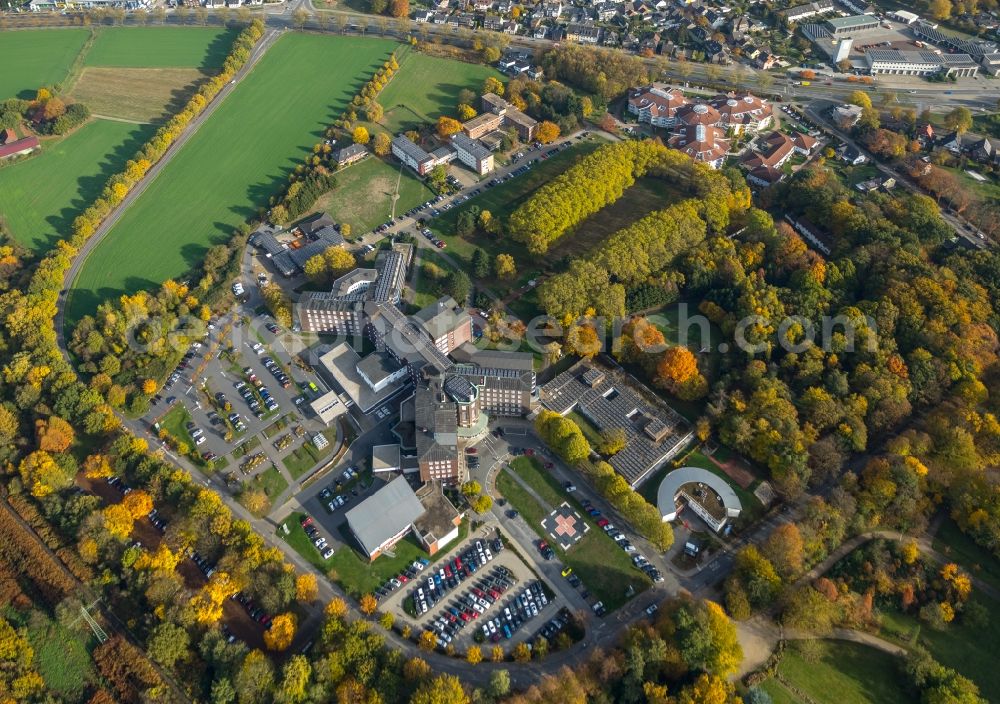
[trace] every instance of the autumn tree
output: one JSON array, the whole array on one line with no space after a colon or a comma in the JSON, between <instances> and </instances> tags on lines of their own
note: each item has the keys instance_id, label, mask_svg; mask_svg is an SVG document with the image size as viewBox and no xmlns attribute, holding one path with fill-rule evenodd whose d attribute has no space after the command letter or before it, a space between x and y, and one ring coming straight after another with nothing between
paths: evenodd
<instances>
[{"instance_id":1,"label":"autumn tree","mask_svg":"<svg viewBox=\"0 0 1000 704\"><path fill-rule=\"evenodd\" d=\"M504 86L501 80L493 76L489 76L484 80L482 88L482 93L492 93L498 96L503 96L505 91Z\"/></svg>"},{"instance_id":2,"label":"autumn tree","mask_svg":"<svg viewBox=\"0 0 1000 704\"><path fill-rule=\"evenodd\" d=\"M379 156L385 156L389 154L391 150L391 139L388 134L379 131L374 138L372 147L375 154Z\"/></svg>"},{"instance_id":3,"label":"autumn tree","mask_svg":"<svg viewBox=\"0 0 1000 704\"><path fill-rule=\"evenodd\" d=\"M361 598L359 602L359 607L362 613L366 615L372 615L377 609L377 601L373 594L369 593L365 593Z\"/></svg>"},{"instance_id":4,"label":"autumn tree","mask_svg":"<svg viewBox=\"0 0 1000 704\"><path fill-rule=\"evenodd\" d=\"M517 270L516 263L512 255L506 253L502 253L496 256L494 267L497 277L503 280L509 280L515 278L517 274Z\"/></svg>"},{"instance_id":5,"label":"autumn tree","mask_svg":"<svg viewBox=\"0 0 1000 704\"><path fill-rule=\"evenodd\" d=\"M316 600L318 595L318 588L316 576L311 573L304 573L297 576L295 585L296 589L296 599L303 603L310 603Z\"/></svg>"},{"instance_id":6,"label":"autumn tree","mask_svg":"<svg viewBox=\"0 0 1000 704\"><path fill-rule=\"evenodd\" d=\"M547 144L552 142L559 138L560 134L559 126L552 122L548 121L543 121L538 124L535 135L536 139L543 144Z\"/></svg>"},{"instance_id":7,"label":"autumn tree","mask_svg":"<svg viewBox=\"0 0 1000 704\"><path fill-rule=\"evenodd\" d=\"M849 94L846 102L865 108L872 108L872 102L870 97L865 91L857 90Z\"/></svg>"},{"instance_id":8,"label":"autumn tree","mask_svg":"<svg viewBox=\"0 0 1000 704\"><path fill-rule=\"evenodd\" d=\"M131 514L122 503L109 505L103 511L104 522L105 528L112 537L122 540L128 538L131 533L134 524L134 520Z\"/></svg>"},{"instance_id":9,"label":"autumn tree","mask_svg":"<svg viewBox=\"0 0 1000 704\"><path fill-rule=\"evenodd\" d=\"M457 113L459 120L464 122L476 117L477 113L475 109L470 105L462 103L457 106Z\"/></svg>"},{"instance_id":10,"label":"autumn tree","mask_svg":"<svg viewBox=\"0 0 1000 704\"><path fill-rule=\"evenodd\" d=\"M483 661L483 656L481 648L477 644L469 647L466 653L466 661L470 664L475 665Z\"/></svg>"},{"instance_id":11,"label":"autumn tree","mask_svg":"<svg viewBox=\"0 0 1000 704\"><path fill-rule=\"evenodd\" d=\"M84 459L83 468L85 476L90 479L103 479L112 476L113 470L107 456L102 454L93 454Z\"/></svg>"},{"instance_id":12,"label":"autumn tree","mask_svg":"<svg viewBox=\"0 0 1000 704\"><path fill-rule=\"evenodd\" d=\"M390 15L395 18L400 18L408 16L410 11L409 4L409 0L391 0L390 7Z\"/></svg>"},{"instance_id":13,"label":"autumn tree","mask_svg":"<svg viewBox=\"0 0 1000 704\"><path fill-rule=\"evenodd\" d=\"M45 420L39 419L36 423L36 436L39 450L55 453L65 452L73 444L75 437L75 432L69 423L60 417L54 415Z\"/></svg>"},{"instance_id":14,"label":"autumn tree","mask_svg":"<svg viewBox=\"0 0 1000 704\"><path fill-rule=\"evenodd\" d=\"M23 482L33 496L37 498L42 498L67 487L72 483L72 473L63 465L56 462L52 456L46 451L38 450L27 455L18 465L18 471Z\"/></svg>"},{"instance_id":15,"label":"autumn tree","mask_svg":"<svg viewBox=\"0 0 1000 704\"><path fill-rule=\"evenodd\" d=\"M273 618L269 629L265 631L263 636L265 645L269 650L280 652L286 650L291 644L296 632L297 624L297 618L294 613L288 612L277 615Z\"/></svg>"},{"instance_id":16,"label":"autumn tree","mask_svg":"<svg viewBox=\"0 0 1000 704\"><path fill-rule=\"evenodd\" d=\"M123 498L122 504L134 520L138 520L151 512L153 508L153 501L149 494L144 490L138 489L130 492Z\"/></svg>"},{"instance_id":17,"label":"autumn tree","mask_svg":"<svg viewBox=\"0 0 1000 704\"><path fill-rule=\"evenodd\" d=\"M437 132L440 137L446 139L462 130L462 124L456 119L445 116L440 116L437 123Z\"/></svg>"},{"instance_id":18,"label":"autumn tree","mask_svg":"<svg viewBox=\"0 0 1000 704\"><path fill-rule=\"evenodd\" d=\"M778 574L787 581L799 575L803 569L804 563L804 542L798 526L793 523L783 523L773 530L764 543L761 549L762 553L773 565Z\"/></svg>"},{"instance_id":19,"label":"autumn tree","mask_svg":"<svg viewBox=\"0 0 1000 704\"><path fill-rule=\"evenodd\" d=\"M470 699L465 692L459 679L451 675L440 675L426 682L419 687L409 700L411 704L470 704Z\"/></svg>"},{"instance_id":20,"label":"autumn tree","mask_svg":"<svg viewBox=\"0 0 1000 704\"><path fill-rule=\"evenodd\" d=\"M970 110L963 106L958 106L946 114L944 118L944 124L946 128L955 132L960 135L968 131L973 126L973 118Z\"/></svg>"},{"instance_id":21,"label":"autumn tree","mask_svg":"<svg viewBox=\"0 0 1000 704\"><path fill-rule=\"evenodd\" d=\"M359 126L355 127L352 133L352 139L355 144L368 144L370 137L368 130L363 126Z\"/></svg>"}]
</instances>

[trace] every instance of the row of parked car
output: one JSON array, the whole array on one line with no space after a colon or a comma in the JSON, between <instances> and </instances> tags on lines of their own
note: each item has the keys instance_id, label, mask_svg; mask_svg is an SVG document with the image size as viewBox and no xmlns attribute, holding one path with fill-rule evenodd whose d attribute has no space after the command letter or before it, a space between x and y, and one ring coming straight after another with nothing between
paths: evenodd
<instances>
[{"instance_id":1,"label":"row of parked car","mask_svg":"<svg viewBox=\"0 0 1000 704\"><path fill-rule=\"evenodd\" d=\"M447 562L434 573L421 582L412 594L415 610L419 613L425 613L443 598L446 593L456 588L494 558L491 547L500 552L503 548L502 541L496 540L489 544L478 538L461 553Z\"/></svg>"},{"instance_id":2,"label":"row of parked car","mask_svg":"<svg viewBox=\"0 0 1000 704\"><path fill-rule=\"evenodd\" d=\"M301 519L301 525L304 531L324 560L330 559L333 555L335 551L333 547L329 545L327 539L321 535L311 516L306 516Z\"/></svg>"},{"instance_id":3,"label":"row of parked car","mask_svg":"<svg viewBox=\"0 0 1000 704\"><path fill-rule=\"evenodd\" d=\"M539 581L534 581L526 585L525 589L511 599L507 604L502 607L502 612L495 617L483 623L481 629L484 638L496 643L502 638L509 639L526 623L537 617L548 603L548 599Z\"/></svg>"},{"instance_id":4,"label":"row of parked car","mask_svg":"<svg viewBox=\"0 0 1000 704\"><path fill-rule=\"evenodd\" d=\"M436 633L439 645L449 643L465 626L481 616L515 584L516 580L508 569L499 565L485 578L478 581L477 585L445 607L439 617L430 622L426 628Z\"/></svg>"},{"instance_id":5,"label":"row of parked car","mask_svg":"<svg viewBox=\"0 0 1000 704\"><path fill-rule=\"evenodd\" d=\"M231 599L241 604L251 618L256 622L265 627L265 629L270 629L272 621L271 616L262 608L254 603L253 599L241 592L237 592L236 594L232 595Z\"/></svg>"},{"instance_id":6,"label":"row of parked car","mask_svg":"<svg viewBox=\"0 0 1000 704\"><path fill-rule=\"evenodd\" d=\"M264 366L276 379L282 387L287 389L291 384L291 380L280 365L275 362L272 357L263 357L262 362Z\"/></svg>"},{"instance_id":7,"label":"row of parked car","mask_svg":"<svg viewBox=\"0 0 1000 704\"><path fill-rule=\"evenodd\" d=\"M168 378L164 385L163 389L170 389L181 377L186 369L188 369L191 361L203 345L199 342L193 342L192 344ZM151 405L156 405L162 397L159 393L151 400Z\"/></svg>"}]
</instances>

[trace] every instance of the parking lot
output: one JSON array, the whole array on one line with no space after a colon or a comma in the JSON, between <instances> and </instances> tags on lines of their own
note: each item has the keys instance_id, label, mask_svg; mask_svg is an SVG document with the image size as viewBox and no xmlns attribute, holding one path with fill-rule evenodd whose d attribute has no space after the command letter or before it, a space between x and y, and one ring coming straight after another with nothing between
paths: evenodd
<instances>
[{"instance_id":1,"label":"parking lot","mask_svg":"<svg viewBox=\"0 0 1000 704\"><path fill-rule=\"evenodd\" d=\"M155 397L145 419L156 434L169 434L175 449L180 442L193 449L203 462L213 464L233 487L269 471L282 477L269 476L264 491L289 483L305 471L301 464L310 463L324 453L311 445L305 453L304 447L319 432L324 431L328 453L336 434L318 421L307 417L308 400L322 392L312 377L292 365L279 339L283 332L269 317L261 316L246 324L234 314L213 322L206 337L191 344L159 394Z\"/></svg>"},{"instance_id":2,"label":"parking lot","mask_svg":"<svg viewBox=\"0 0 1000 704\"><path fill-rule=\"evenodd\" d=\"M380 609L394 613L398 622L406 623L417 633L428 630L434 632L439 647L453 646L461 653L477 642L486 645L499 644L507 648L532 636L556 614L558 607L551 591L513 550L508 549L494 531L487 537L470 538L438 561L418 560L400 574L386 582L377 594Z\"/></svg>"}]
</instances>

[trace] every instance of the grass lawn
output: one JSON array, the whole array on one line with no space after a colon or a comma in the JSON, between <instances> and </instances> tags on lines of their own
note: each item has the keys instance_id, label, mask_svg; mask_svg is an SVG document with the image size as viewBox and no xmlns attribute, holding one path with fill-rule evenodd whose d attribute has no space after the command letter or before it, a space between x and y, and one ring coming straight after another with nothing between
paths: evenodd
<instances>
[{"instance_id":1,"label":"grass lawn","mask_svg":"<svg viewBox=\"0 0 1000 704\"><path fill-rule=\"evenodd\" d=\"M990 552L976 544L969 536L962 532L956 523L948 517L942 523L934 537L933 545L934 549L948 556L958 563L972 575L1000 590L1000 560Z\"/></svg>"},{"instance_id":2,"label":"grass lawn","mask_svg":"<svg viewBox=\"0 0 1000 704\"><path fill-rule=\"evenodd\" d=\"M328 445L322 449L317 449L309 438L303 444L282 460L286 468L295 480L323 459L330 455L337 447L337 429L333 427L323 431L323 435L328 439Z\"/></svg>"},{"instance_id":3,"label":"grass lawn","mask_svg":"<svg viewBox=\"0 0 1000 704\"><path fill-rule=\"evenodd\" d=\"M422 125L435 123L440 115L455 117L459 91L469 89L479 95L484 79L490 76L501 78L500 72L491 67L430 56L411 50L402 58L399 71L380 94L378 100L385 110L380 126L393 135L407 130L418 129ZM474 104L474 108L479 111L480 105Z\"/></svg>"},{"instance_id":4,"label":"grass lawn","mask_svg":"<svg viewBox=\"0 0 1000 704\"><path fill-rule=\"evenodd\" d=\"M25 613L8 608L3 615L16 627L26 626L28 639L34 650L34 664L45 682L46 691L71 701L79 701L87 686L94 681L95 674L86 640L65 628L38 609ZM84 634L88 639L91 635L87 629Z\"/></svg>"},{"instance_id":5,"label":"grass lawn","mask_svg":"<svg viewBox=\"0 0 1000 704\"><path fill-rule=\"evenodd\" d=\"M67 235L73 219L100 194L108 177L117 172L153 132L154 128L105 120L92 120L66 137L46 140L40 153L28 159L0 168L0 192L4 193L0 213L5 219L15 240L36 253L44 252L53 246L56 241Z\"/></svg>"},{"instance_id":6,"label":"grass lawn","mask_svg":"<svg viewBox=\"0 0 1000 704\"><path fill-rule=\"evenodd\" d=\"M329 212L336 220L350 224L353 234L360 235L368 232L389 219L392 212L393 197L398 189L399 195L395 211L397 215L432 198L434 193L409 169L398 164L393 164L371 155L363 161L336 173L336 188L320 197L315 206L315 210Z\"/></svg>"},{"instance_id":7,"label":"grass lawn","mask_svg":"<svg viewBox=\"0 0 1000 704\"><path fill-rule=\"evenodd\" d=\"M583 434L593 448L604 442L599 430L585 417L576 411L572 411L566 416L579 426Z\"/></svg>"},{"instance_id":8,"label":"grass lawn","mask_svg":"<svg viewBox=\"0 0 1000 704\"><path fill-rule=\"evenodd\" d=\"M972 598L986 606L990 616L990 623L982 628L974 628L965 624L958 618L943 631L937 631L921 623L914 617L894 611L883 612L882 637L898 642L905 647L911 647L915 642L923 645L940 662L974 681L979 687L982 695L988 702L1000 701L1000 671L997 667L997 654L1000 650L1000 630L996 623L1000 609L1000 604L981 594L974 593Z\"/></svg>"},{"instance_id":9,"label":"grass lawn","mask_svg":"<svg viewBox=\"0 0 1000 704\"><path fill-rule=\"evenodd\" d=\"M302 528L300 521L305 514L299 513L288 517L283 524L289 531L287 536L280 525L277 530L277 535L287 543L308 562L325 574L329 571L332 558L328 561L323 559Z\"/></svg>"},{"instance_id":10,"label":"grass lawn","mask_svg":"<svg viewBox=\"0 0 1000 704\"><path fill-rule=\"evenodd\" d=\"M186 423L191 421L191 415L183 404L177 403L168 411L163 415L159 421L160 428L178 441L186 443L190 447L194 447L194 441L191 437L186 427Z\"/></svg>"},{"instance_id":11,"label":"grass lawn","mask_svg":"<svg viewBox=\"0 0 1000 704\"><path fill-rule=\"evenodd\" d=\"M60 83L66 79L69 71L90 35L90 30L80 28L62 29L6 31L0 32L0 65L3 69L0 73L0 100L14 97L33 98L37 89L42 86Z\"/></svg>"},{"instance_id":12,"label":"grass lawn","mask_svg":"<svg viewBox=\"0 0 1000 704\"><path fill-rule=\"evenodd\" d=\"M512 254L517 262L519 275L514 282L504 282L499 286L512 288L522 285L541 269L538 258L528 253L525 246L508 238L500 239L474 234L467 238L456 235L455 230L457 220L460 213L472 206L490 211L493 216L505 218L538 188L564 171L579 158L596 150L605 141L592 138L578 143L548 159L539 162L526 173L483 191L480 195L430 221L429 227L442 239L446 240L448 254L463 266L467 272L472 273L471 258L476 248L481 248L493 259L497 254L504 253ZM571 244L572 235L568 235L563 242L557 243L545 257L546 261L556 262L562 256L580 248Z\"/></svg>"},{"instance_id":13,"label":"grass lawn","mask_svg":"<svg viewBox=\"0 0 1000 704\"><path fill-rule=\"evenodd\" d=\"M253 482L260 487L271 500L277 497L287 488L288 484L279 471L272 466L265 471L254 478Z\"/></svg>"},{"instance_id":14,"label":"grass lawn","mask_svg":"<svg viewBox=\"0 0 1000 704\"><path fill-rule=\"evenodd\" d=\"M625 591L630 584L639 593L652 585L647 577L633 567L630 557L587 517L591 529L582 540L566 552L553 545L565 564L573 569L595 597L603 602L610 611L626 603ZM511 465L518 476L527 483L553 508L565 501L585 515L575 498L567 494L559 483L533 458L519 457ZM504 471L497 476L498 486L503 494L541 537L551 543L551 537L546 535L540 524L547 512L528 492Z\"/></svg>"},{"instance_id":15,"label":"grass lawn","mask_svg":"<svg viewBox=\"0 0 1000 704\"><path fill-rule=\"evenodd\" d=\"M421 557L429 559L433 563L450 553L450 549L461 545L468 536L468 523L464 520L459 529L458 537L434 556L430 557L411 534L392 547L393 556L383 554L373 562L369 562L351 547L341 547L329 561L330 577L335 581L350 595L357 598L367 593L372 593L388 579L398 574L414 561ZM352 540L344 538L349 545L354 544Z\"/></svg>"},{"instance_id":16,"label":"grass lawn","mask_svg":"<svg viewBox=\"0 0 1000 704\"><path fill-rule=\"evenodd\" d=\"M221 67L239 30L202 27L178 27L158 26L154 27L107 27L102 29L84 61L85 66L141 68L190 68L213 69Z\"/></svg>"},{"instance_id":17,"label":"grass lawn","mask_svg":"<svg viewBox=\"0 0 1000 704\"><path fill-rule=\"evenodd\" d=\"M209 246L229 240L235 227L265 205L297 163L322 136L325 129L397 44L389 41L290 33L278 40L257 65L160 174L89 256L74 284L68 310L70 322L94 311L100 302L122 294L157 287L167 278L179 277L199 265Z\"/></svg>"},{"instance_id":18,"label":"grass lawn","mask_svg":"<svg viewBox=\"0 0 1000 704\"><path fill-rule=\"evenodd\" d=\"M911 693L904 687L898 672L898 663L894 656L856 643L837 641L820 641L821 657L817 663L806 662L794 642L790 643L777 670L783 678L817 704L874 704L912 701ZM800 698L783 686L779 686L780 693L774 702L801 702ZM771 680L766 688L770 692L774 691L771 686L782 683Z\"/></svg>"}]
</instances>

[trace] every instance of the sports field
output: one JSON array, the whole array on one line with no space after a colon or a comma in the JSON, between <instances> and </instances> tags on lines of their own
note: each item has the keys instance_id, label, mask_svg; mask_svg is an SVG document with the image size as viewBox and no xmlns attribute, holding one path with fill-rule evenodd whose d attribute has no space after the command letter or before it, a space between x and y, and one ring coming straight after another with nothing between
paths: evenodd
<instances>
[{"instance_id":1,"label":"sports field","mask_svg":"<svg viewBox=\"0 0 1000 704\"><path fill-rule=\"evenodd\" d=\"M337 186L318 200L315 206L316 210L329 212L336 220L350 224L354 234L361 235L389 219L392 212L393 198L398 189L399 196L394 213L399 214L432 198L434 193L407 168L400 169L399 164L387 163L373 155L363 161L336 173Z\"/></svg>"},{"instance_id":2,"label":"sports field","mask_svg":"<svg viewBox=\"0 0 1000 704\"><path fill-rule=\"evenodd\" d=\"M228 53L238 31L201 27L163 27L111 27L103 28L85 58L84 66L135 68L195 68L208 69L220 67Z\"/></svg>"},{"instance_id":3,"label":"sports field","mask_svg":"<svg viewBox=\"0 0 1000 704\"><path fill-rule=\"evenodd\" d=\"M67 313L71 321L95 310L99 302L123 293L153 288L168 278L181 276L198 265L209 246L229 239L234 227L265 205L296 164L322 136L325 128L343 109L354 94L398 44L394 42L348 37L290 34L281 38L175 157L89 256L74 284Z\"/></svg>"},{"instance_id":4,"label":"sports field","mask_svg":"<svg viewBox=\"0 0 1000 704\"><path fill-rule=\"evenodd\" d=\"M459 91L469 89L479 95L485 78L489 76L500 77L500 73L491 67L429 56L412 51L403 56L400 70L380 94L378 100L385 110L381 126L392 134L413 129L418 129L421 125L435 123L440 115L455 117ZM480 105L472 105L478 110Z\"/></svg>"},{"instance_id":5,"label":"sports field","mask_svg":"<svg viewBox=\"0 0 1000 704\"><path fill-rule=\"evenodd\" d=\"M40 154L31 158L0 169L0 213L5 219L15 240L36 253L44 252L56 241L67 235L70 224L75 216L98 196L110 175L119 171L151 134L154 128L105 120L93 120L64 138L46 141Z\"/></svg>"},{"instance_id":6,"label":"sports field","mask_svg":"<svg viewBox=\"0 0 1000 704\"><path fill-rule=\"evenodd\" d=\"M0 100L14 97L31 98L39 86L59 83L65 80L70 69L90 34L90 29L74 29L0 31Z\"/></svg>"}]
</instances>

